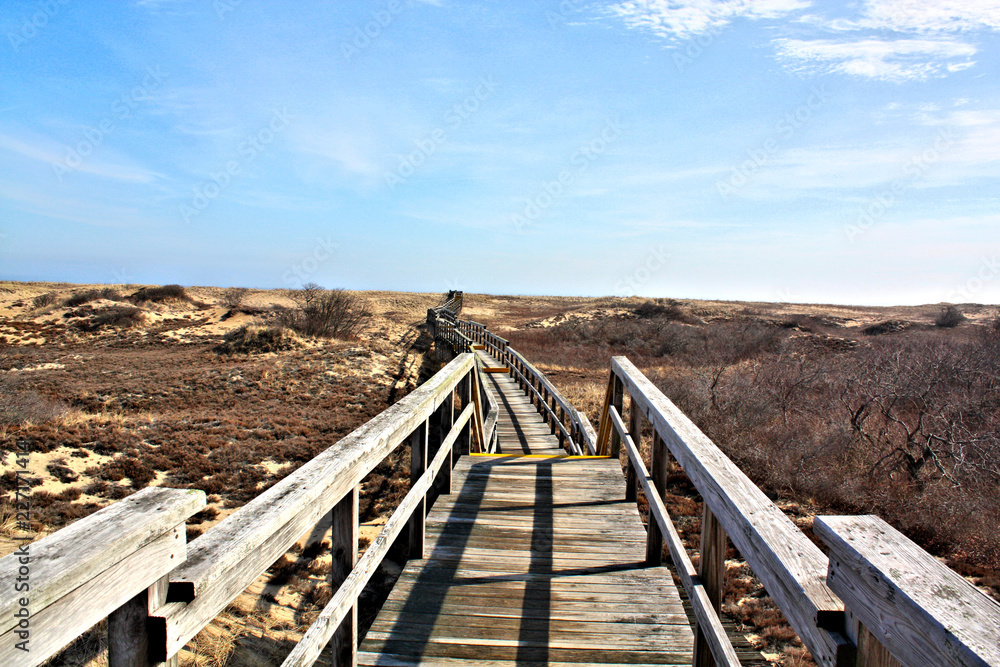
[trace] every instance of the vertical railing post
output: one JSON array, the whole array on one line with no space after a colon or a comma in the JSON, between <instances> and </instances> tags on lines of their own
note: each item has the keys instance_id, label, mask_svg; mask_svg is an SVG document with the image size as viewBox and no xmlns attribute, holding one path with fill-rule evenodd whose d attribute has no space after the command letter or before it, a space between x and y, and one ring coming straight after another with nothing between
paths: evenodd
<instances>
[{"instance_id":1,"label":"vertical railing post","mask_svg":"<svg viewBox=\"0 0 1000 667\"><path fill-rule=\"evenodd\" d=\"M469 405L473 404L473 374L477 371L474 365L470 373L459 383L459 393L463 410ZM456 443L456 449L459 456L471 454L472 430L472 423L475 416L465 424Z\"/></svg>"},{"instance_id":2,"label":"vertical railing post","mask_svg":"<svg viewBox=\"0 0 1000 667\"><path fill-rule=\"evenodd\" d=\"M411 450L410 481L412 486L425 472L428 459L428 441L429 425L426 419L410 436ZM426 496L420 500L409 521L409 536L408 557L412 559L422 559L423 555L425 538Z\"/></svg>"},{"instance_id":3,"label":"vertical railing post","mask_svg":"<svg viewBox=\"0 0 1000 667\"><path fill-rule=\"evenodd\" d=\"M651 446L650 475L653 485L659 494L661 499L665 498L666 480L667 448L659 433L654 430L653 438ZM660 565L662 561L663 536L659 525L651 515L648 524L646 564L651 565Z\"/></svg>"},{"instance_id":4,"label":"vertical railing post","mask_svg":"<svg viewBox=\"0 0 1000 667\"><path fill-rule=\"evenodd\" d=\"M620 378L614 375L611 404L616 410L620 416L622 416L624 387ZM611 440L610 457L614 459L618 459L620 455L621 440L616 429L611 428Z\"/></svg>"},{"instance_id":5,"label":"vertical railing post","mask_svg":"<svg viewBox=\"0 0 1000 667\"><path fill-rule=\"evenodd\" d=\"M333 592L337 590L351 572L357 563L359 524L359 487L355 486L332 510L332 525L331 540L332 560L330 576ZM357 662L358 628L358 607L356 599L354 605L345 618L331 640L331 647L336 667L354 666Z\"/></svg>"},{"instance_id":6,"label":"vertical railing post","mask_svg":"<svg viewBox=\"0 0 1000 667\"><path fill-rule=\"evenodd\" d=\"M162 651L163 647L151 647L148 620L149 616L165 604L169 577L164 577L147 589L134 597L109 615L107 628L108 646L108 667L177 667L179 660L177 653L163 662L150 659L152 648L154 653ZM179 539L185 540L185 533L179 530Z\"/></svg>"},{"instance_id":7,"label":"vertical railing post","mask_svg":"<svg viewBox=\"0 0 1000 667\"><path fill-rule=\"evenodd\" d=\"M721 606L725 569L725 557L728 544L728 538L721 524L706 503L704 507L702 523L700 550L699 575L716 614L721 611ZM715 663L710 650L699 625L695 633L695 667L713 667Z\"/></svg>"},{"instance_id":8,"label":"vertical railing post","mask_svg":"<svg viewBox=\"0 0 1000 667\"><path fill-rule=\"evenodd\" d=\"M630 404L629 434L637 449L641 455L642 447L642 435L641 431L642 419L642 415L636 400L632 397ZM638 487L639 485L637 473L631 457L627 457L626 482L626 491L625 500L628 502L636 502L638 495ZM651 514L649 524L655 523Z\"/></svg>"},{"instance_id":9,"label":"vertical railing post","mask_svg":"<svg viewBox=\"0 0 1000 667\"><path fill-rule=\"evenodd\" d=\"M434 456L437 452L437 447L439 447L450 431L455 421L454 416L454 403L455 393L454 386L445 399L440 408L440 438L435 449ZM440 485L439 489L439 493L444 494L451 494L452 481L453 453L449 453L447 458L439 473L438 481Z\"/></svg>"}]
</instances>

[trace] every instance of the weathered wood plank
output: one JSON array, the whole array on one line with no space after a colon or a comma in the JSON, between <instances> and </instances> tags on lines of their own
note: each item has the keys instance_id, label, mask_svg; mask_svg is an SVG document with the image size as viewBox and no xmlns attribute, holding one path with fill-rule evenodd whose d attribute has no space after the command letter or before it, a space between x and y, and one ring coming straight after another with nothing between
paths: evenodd
<instances>
[{"instance_id":1,"label":"weathered wood plank","mask_svg":"<svg viewBox=\"0 0 1000 667\"><path fill-rule=\"evenodd\" d=\"M612 358L612 377L620 377L630 394L638 399L646 415L734 543L820 665L843 665L854 658L854 647L844 636L825 628L843 626L843 604L826 584L827 558L710 439L626 358L621 356Z\"/></svg>"},{"instance_id":2,"label":"weathered wood plank","mask_svg":"<svg viewBox=\"0 0 1000 667\"><path fill-rule=\"evenodd\" d=\"M815 518L814 531L831 549L828 583L871 634L905 665L928 664L944 666L1000 666L1000 605L877 516L827 516Z\"/></svg>"},{"instance_id":3,"label":"weathered wood plank","mask_svg":"<svg viewBox=\"0 0 1000 667\"><path fill-rule=\"evenodd\" d=\"M161 611L168 641L168 655L172 655L182 647L319 520L320 516L348 493L380 462L434 412L475 365L473 354L467 353L458 356L432 378L398 402L307 463L201 536L192 545L185 563L170 575L171 595L191 602L166 605Z\"/></svg>"},{"instance_id":4,"label":"weathered wood plank","mask_svg":"<svg viewBox=\"0 0 1000 667\"><path fill-rule=\"evenodd\" d=\"M31 598L32 613L38 613L137 551L168 533L206 505L203 491L151 487L142 490L29 545ZM0 590L5 592L0 599L0 633L5 633L18 623L13 613L19 606L16 584L21 564L17 552L0 559ZM138 588L133 594L155 581L155 577Z\"/></svg>"},{"instance_id":5,"label":"weathered wood plank","mask_svg":"<svg viewBox=\"0 0 1000 667\"><path fill-rule=\"evenodd\" d=\"M34 607L34 596L28 595L31 605L29 652L15 648L19 639L16 626L0 636L0 665L16 665L20 667L33 667L40 664L99 621L127 603L165 575L183 559L186 549L185 530L183 523L157 535L151 542L132 551L95 575L93 569L89 579L79 586L43 607ZM32 571L31 583L38 581L39 591L43 590L45 579L37 579ZM183 498L184 506L189 507L188 498ZM13 594L15 602L21 596Z\"/></svg>"},{"instance_id":6,"label":"weathered wood plank","mask_svg":"<svg viewBox=\"0 0 1000 667\"><path fill-rule=\"evenodd\" d=\"M433 459L428 465L425 472L410 490L387 521L377 537L305 634L283 663L281 667L310 667L316 660L336 629L356 604L357 598L387 553L392 544L408 523L410 514L420 506L418 501L423 498L432 486L440 470L451 457L453 446L465 424L474 415L474 408L470 403L462 412L441 444Z\"/></svg>"}]
</instances>

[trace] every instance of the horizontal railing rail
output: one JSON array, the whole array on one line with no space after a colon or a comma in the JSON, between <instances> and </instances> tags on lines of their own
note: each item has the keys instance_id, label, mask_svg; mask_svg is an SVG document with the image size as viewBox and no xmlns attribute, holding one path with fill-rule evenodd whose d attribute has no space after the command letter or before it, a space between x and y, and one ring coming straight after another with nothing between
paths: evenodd
<instances>
[{"instance_id":1,"label":"horizontal railing rail","mask_svg":"<svg viewBox=\"0 0 1000 667\"><path fill-rule=\"evenodd\" d=\"M146 488L40 540L22 545L16 552L0 559L0 665L27 667L39 665L104 618L108 619L109 665L145 664L146 625L134 623L163 602L167 574L183 561L187 550L185 521L206 505L204 491L156 488Z\"/></svg>"},{"instance_id":2,"label":"horizontal railing rail","mask_svg":"<svg viewBox=\"0 0 1000 667\"><path fill-rule=\"evenodd\" d=\"M625 357L614 357L597 437L598 452L618 459L624 443L626 456L627 498L635 499L640 485L651 507L646 561L659 564L664 539L681 581L690 596L697 621L694 665L735 665L735 654L719 622L727 544L731 540L820 666L873 665L1000 665L1000 606L876 517L817 517L815 533L831 547L829 559L718 447ZM668 451L681 466L704 500L698 571L693 565L663 504ZM648 473L641 455L642 422L652 425L650 468ZM627 428L622 418L625 394L631 398Z\"/></svg>"},{"instance_id":3,"label":"horizontal railing rail","mask_svg":"<svg viewBox=\"0 0 1000 667\"><path fill-rule=\"evenodd\" d=\"M103 618L108 617L109 667L172 662L180 650L303 536L329 515L333 523L331 580L336 595L289 664L307 665L317 642L324 644L336 631L335 650L343 664L353 664L357 641L355 605L359 594L403 526L409 526L409 553L422 558L426 495L435 484L441 493L450 493L451 472L456 456L488 449L480 402L481 388L474 354L461 354L417 389L292 473L187 545L184 521L205 506L204 492L155 488L145 489L27 547L29 556L10 555L0 560L0 611L0 664L34 666L48 658ZM367 474L405 440L411 444L411 490L358 564L358 485ZM30 619L19 627L18 596L6 596L14 590L25 567L31 576ZM17 647L18 632L30 633L30 654ZM462 404L456 420L456 399Z\"/></svg>"}]
</instances>

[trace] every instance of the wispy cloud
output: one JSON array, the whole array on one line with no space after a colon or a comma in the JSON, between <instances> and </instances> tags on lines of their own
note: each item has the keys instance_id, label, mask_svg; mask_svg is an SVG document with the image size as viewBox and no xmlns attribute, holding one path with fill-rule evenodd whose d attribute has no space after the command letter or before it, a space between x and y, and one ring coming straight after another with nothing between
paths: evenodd
<instances>
[{"instance_id":1,"label":"wispy cloud","mask_svg":"<svg viewBox=\"0 0 1000 667\"><path fill-rule=\"evenodd\" d=\"M27 133L21 132L19 137L0 132L0 151L8 151L30 159L54 165L65 159L66 148L51 140L36 138L26 138ZM105 160L87 159L72 168L72 170L104 178L133 183L150 183L163 176L157 173L136 165L121 164Z\"/></svg>"},{"instance_id":2,"label":"wispy cloud","mask_svg":"<svg viewBox=\"0 0 1000 667\"><path fill-rule=\"evenodd\" d=\"M993 0L876 0L866 0L860 20L841 22L835 26L844 29L866 28L873 29L885 29L901 32L913 31L927 33L961 32L983 29L1000 30L1000 6Z\"/></svg>"},{"instance_id":3,"label":"wispy cloud","mask_svg":"<svg viewBox=\"0 0 1000 667\"><path fill-rule=\"evenodd\" d=\"M810 6L810 2L803 0L630 0L609 6L610 14L623 20L628 27L645 30L672 41L683 41L697 35L721 29L735 19L741 17L752 19L775 19Z\"/></svg>"},{"instance_id":4,"label":"wispy cloud","mask_svg":"<svg viewBox=\"0 0 1000 667\"><path fill-rule=\"evenodd\" d=\"M891 82L918 80L939 76L971 67L975 62L971 59L977 51L972 45L956 41L919 39L877 40L813 40L781 39L775 41L778 57L787 63L791 69L808 73L831 72Z\"/></svg>"}]
</instances>

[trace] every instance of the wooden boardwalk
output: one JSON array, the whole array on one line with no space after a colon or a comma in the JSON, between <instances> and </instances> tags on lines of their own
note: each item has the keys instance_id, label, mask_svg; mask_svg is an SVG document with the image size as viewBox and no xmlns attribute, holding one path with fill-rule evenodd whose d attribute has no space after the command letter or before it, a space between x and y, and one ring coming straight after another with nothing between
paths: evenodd
<instances>
[{"instance_id":1,"label":"wooden boardwalk","mask_svg":"<svg viewBox=\"0 0 1000 667\"><path fill-rule=\"evenodd\" d=\"M489 376L500 407L498 445L503 454L464 456L453 471L453 494L439 497L427 518L426 559L408 563L359 650L359 665L488 665L492 667L547 665L691 665L693 636L680 598L666 567L644 567L646 534L634 502L625 502L625 482L618 462L607 458L567 456L515 382L506 375Z\"/></svg>"}]
</instances>

